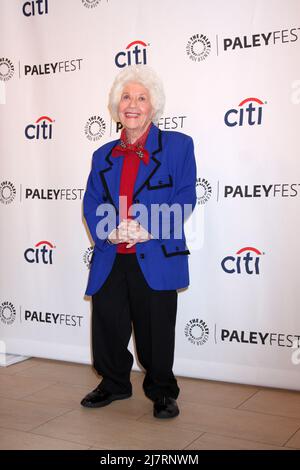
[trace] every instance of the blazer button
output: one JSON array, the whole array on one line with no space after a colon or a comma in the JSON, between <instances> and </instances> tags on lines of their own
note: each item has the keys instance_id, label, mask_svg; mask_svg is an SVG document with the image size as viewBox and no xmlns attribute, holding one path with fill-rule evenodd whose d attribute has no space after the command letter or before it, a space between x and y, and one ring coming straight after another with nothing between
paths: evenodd
<instances>
[{"instance_id":1,"label":"blazer button","mask_svg":"<svg viewBox=\"0 0 300 470\"><path fill-rule=\"evenodd\" d=\"M176 247L176 251L179 251L179 247L177 245Z\"/></svg>"},{"instance_id":2,"label":"blazer button","mask_svg":"<svg viewBox=\"0 0 300 470\"><path fill-rule=\"evenodd\" d=\"M141 253L140 256L141 259L144 259L145 257L144 253Z\"/></svg>"},{"instance_id":3,"label":"blazer button","mask_svg":"<svg viewBox=\"0 0 300 470\"><path fill-rule=\"evenodd\" d=\"M162 185L162 181L160 179L159 184Z\"/></svg>"}]
</instances>

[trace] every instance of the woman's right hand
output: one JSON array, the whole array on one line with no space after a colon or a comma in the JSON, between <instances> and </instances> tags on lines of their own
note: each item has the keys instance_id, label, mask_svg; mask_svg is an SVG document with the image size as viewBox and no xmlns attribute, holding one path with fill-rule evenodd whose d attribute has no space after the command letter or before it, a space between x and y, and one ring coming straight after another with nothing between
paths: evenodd
<instances>
[{"instance_id":1,"label":"woman's right hand","mask_svg":"<svg viewBox=\"0 0 300 470\"><path fill-rule=\"evenodd\" d=\"M108 241L112 244L117 244L123 242L122 237L121 239L121 234L119 232L118 228L116 228L110 233L108 237Z\"/></svg>"},{"instance_id":2,"label":"woman's right hand","mask_svg":"<svg viewBox=\"0 0 300 470\"><path fill-rule=\"evenodd\" d=\"M126 221L122 221L116 229L115 229L110 233L108 237L108 241L113 244L126 243L124 242L128 243L132 242L131 238L128 231L128 227L126 223Z\"/></svg>"}]
</instances>

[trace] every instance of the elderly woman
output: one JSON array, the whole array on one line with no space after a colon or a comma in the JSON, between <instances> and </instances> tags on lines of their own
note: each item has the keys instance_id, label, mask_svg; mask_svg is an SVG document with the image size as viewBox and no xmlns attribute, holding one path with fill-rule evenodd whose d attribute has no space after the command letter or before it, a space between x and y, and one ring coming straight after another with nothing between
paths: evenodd
<instances>
[{"instance_id":1,"label":"elderly woman","mask_svg":"<svg viewBox=\"0 0 300 470\"><path fill-rule=\"evenodd\" d=\"M180 414L176 400L179 394L179 388L172 370L174 357L175 329L177 306L177 289L187 287L189 283L188 266L189 251L186 246L183 226L184 220L195 207L196 167L192 139L182 133L161 131L153 124L161 117L164 106L164 93L161 81L153 70L146 66L130 66L120 72L113 84L109 99L109 108L113 118L122 123L123 129L119 140L107 143L95 151L84 197L84 215L95 244L86 294L92 296L92 330L93 364L103 381L81 401L84 407L104 407L113 401L129 398L132 394L130 375L134 357L127 348L131 335L133 326L138 359L145 371L143 384L144 394L154 402L153 413L156 418L172 418Z\"/></svg>"}]
</instances>

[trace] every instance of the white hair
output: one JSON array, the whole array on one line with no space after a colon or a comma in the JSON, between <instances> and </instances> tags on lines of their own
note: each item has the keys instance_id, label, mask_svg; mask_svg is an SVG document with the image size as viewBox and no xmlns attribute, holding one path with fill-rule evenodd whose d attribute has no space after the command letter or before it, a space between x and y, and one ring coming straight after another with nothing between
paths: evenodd
<instances>
[{"instance_id":1,"label":"white hair","mask_svg":"<svg viewBox=\"0 0 300 470\"><path fill-rule=\"evenodd\" d=\"M115 121L119 121L118 108L122 93L125 85L129 82L133 82L141 84L149 91L151 103L154 111L152 120L156 122L159 120L163 113L165 102L165 96L162 82L154 70L148 66L142 65L131 65L133 66L128 66L117 75L114 81L109 94L109 102L108 107L112 117Z\"/></svg>"}]
</instances>

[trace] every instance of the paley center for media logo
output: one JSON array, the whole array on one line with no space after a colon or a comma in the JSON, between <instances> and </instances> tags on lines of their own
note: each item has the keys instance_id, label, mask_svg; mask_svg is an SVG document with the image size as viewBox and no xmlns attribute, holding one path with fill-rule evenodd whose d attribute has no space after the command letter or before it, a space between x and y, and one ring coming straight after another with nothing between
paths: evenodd
<instances>
[{"instance_id":1,"label":"paley center for media logo","mask_svg":"<svg viewBox=\"0 0 300 470\"><path fill-rule=\"evenodd\" d=\"M219 180L218 182L216 190L214 191L209 181L203 177L198 177L196 180L196 187L197 205L204 205L209 201L213 194L215 194L217 201L225 199L235 200L246 199L273 199L277 198L288 199L298 197L300 197L300 183L281 183L259 184L234 184L236 185L228 184L223 184Z\"/></svg>"},{"instance_id":2,"label":"paley center for media logo","mask_svg":"<svg viewBox=\"0 0 300 470\"><path fill-rule=\"evenodd\" d=\"M274 46L292 43L298 41L300 35L299 33L300 27L292 27L292 28L244 35L238 36L222 37L218 34L214 34L215 41L213 47L211 39L206 34L198 32L190 37L186 45L186 54L193 62L197 63L201 62L207 58L213 48L216 55L218 56L222 53L234 52L243 50L256 49L260 47Z\"/></svg>"},{"instance_id":3,"label":"paley center for media logo","mask_svg":"<svg viewBox=\"0 0 300 470\"><path fill-rule=\"evenodd\" d=\"M20 79L22 70L24 77L31 76L39 76L53 74L75 72L81 70L81 62L84 60L81 58L74 59L68 59L55 62L46 63L42 64L23 64L22 66L19 61L20 73ZM0 80L7 81L12 78L15 68L11 60L3 56L0 60Z\"/></svg>"},{"instance_id":4,"label":"paley center for media logo","mask_svg":"<svg viewBox=\"0 0 300 470\"><path fill-rule=\"evenodd\" d=\"M212 193L212 188L208 180L204 178L200 177L196 179L196 193L197 203L198 205L202 205L206 204L211 197Z\"/></svg>"},{"instance_id":5,"label":"paley center for media logo","mask_svg":"<svg viewBox=\"0 0 300 470\"><path fill-rule=\"evenodd\" d=\"M16 310L14 306L11 302L7 301L5 301L0 304L0 321L5 325L12 325L14 322L16 318Z\"/></svg>"},{"instance_id":6,"label":"paley center for media logo","mask_svg":"<svg viewBox=\"0 0 300 470\"><path fill-rule=\"evenodd\" d=\"M23 199L28 200L34 200L57 201L71 201L82 200L85 188L47 188L25 187L24 189L21 183L19 193L19 199L21 203ZM7 205L14 201L17 193L16 189L13 183L9 181L2 181L0 184L0 203Z\"/></svg>"},{"instance_id":7,"label":"paley center for media logo","mask_svg":"<svg viewBox=\"0 0 300 470\"><path fill-rule=\"evenodd\" d=\"M256 125L262 125L263 109L263 105L267 103L258 98L252 97L248 98L244 99L239 103L237 108L233 108L228 110L225 114L224 119L225 124L229 127L231 127L247 125L251 126Z\"/></svg>"},{"instance_id":8,"label":"paley center for media logo","mask_svg":"<svg viewBox=\"0 0 300 470\"><path fill-rule=\"evenodd\" d=\"M25 127L25 136L27 139L34 140L32 139L39 140L45 140L52 139L52 124L56 121L49 118L51 117L45 116L40 116L35 122L35 123L30 124Z\"/></svg>"},{"instance_id":9,"label":"paley center for media logo","mask_svg":"<svg viewBox=\"0 0 300 470\"><path fill-rule=\"evenodd\" d=\"M143 41L139 40L135 40L126 46L125 50L118 52L115 57L115 65L120 68L132 65L142 65L140 64L147 65L147 50L150 44L147 44Z\"/></svg>"},{"instance_id":10,"label":"paley center for media logo","mask_svg":"<svg viewBox=\"0 0 300 470\"><path fill-rule=\"evenodd\" d=\"M57 247L50 242L45 240L43 240L35 244L33 248L27 248L24 253L24 258L28 263L45 264L53 264L53 250Z\"/></svg>"},{"instance_id":11,"label":"paley center for media logo","mask_svg":"<svg viewBox=\"0 0 300 470\"><path fill-rule=\"evenodd\" d=\"M200 346L204 344L208 341L209 337L209 328L205 321L201 319L197 318L193 318L185 325L184 332L185 336L190 343L197 346Z\"/></svg>"},{"instance_id":12,"label":"paley center for media logo","mask_svg":"<svg viewBox=\"0 0 300 470\"><path fill-rule=\"evenodd\" d=\"M1 57L3 58L0 58L0 80L5 82L6 81L10 80L13 77L15 68L11 60L5 57Z\"/></svg>"},{"instance_id":13,"label":"paley center for media logo","mask_svg":"<svg viewBox=\"0 0 300 470\"><path fill-rule=\"evenodd\" d=\"M192 61L197 62L201 62L207 58L211 51L211 43L208 37L203 34L197 33L190 37L187 43L186 47L186 51L187 55Z\"/></svg>"},{"instance_id":14,"label":"paley center for media logo","mask_svg":"<svg viewBox=\"0 0 300 470\"><path fill-rule=\"evenodd\" d=\"M0 201L1 203L6 205L11 203L14 201L16 194L16 189L14 185L9 181L2 181L0 184Z\"/></svg>"},{"instance_id":15,"label":"paley center for media logo","mask_svg":"<svg viewBox=\"0 0 300 470\"><path fill-rule=\"evenodd\" d=\"M83 315L68 313L60 313L44 311L34 310L26 308L22 308L20 305L20 322L46 324L52 325L56 327L58 326L75 327L82 327ZM5 301L0 304L0 322L5 325L10 326L15 322L16 318L16 309L12 302Z\"/></svg>"},{"instance_id":16,"label":"paley center for media logo","mask_svg":"<svg viewBox=\"0 0 300 470\"><path fill-rule=\"evenodd\" d=\"M49 324L55 326L62 326L82 328L83 315L68 313L44 312L38 310L34 310L20 307L20 323L25 323L23 322L32 323ZM0 304L0 322L7 326L11 326L15 322L16 318L16 309L12 302L5 301Z\"/></svg>"},{"instance_id":17,"label":"paley center for media logo","mask_svg":"<svg viewBox=\"0 0 300 470\"><path fill-rule=\"evenodd\" d=\"M260 262L261 256L265 254L256 248L252 247L243 247L237 251L235 255L229 255L223 258L221 262L221 266L224 272L228 274L235 274L260 275Z\"/></svg>"},{"instance_id":18,"label":"paley center for media logo","mask_svg":"<svg viewBox=\"0 0 300 470\"><path fill-rule=\"evenodd\" d=\"M96 7L102 2L105 0L81 0L83 5L87 8L90 9L92 9ZM106 3L108 3L108 0L106 0Z\"/></svg>"},{"instance_id":19,"label":"paley center for media logo","mask_svg":"<svg viewBox=\"0 0 300 470\"><path fill-rule=\"evenodd\" d=\"M79 328L83 326L82 325L83 315L68 313L60 313L44 311L34 310L20 307L20 322L23 323L25 322L34 324L36 323L41 324L45 324L57 327L75 327ZM0 304L0 322L8 326L12 325L16 319L16 308L10 301L5 301Z\"/></svg>"},{"instance_id":20,"label":"paley center for media logo","mask_svg":"<svg viewBox=\"0 0 300 470\"><path fill-rule=\"evenodd\" d=\"M88 120L85 125L84 132L86 137L91 141L98 141L104 135L106 128L106 124L103 118L98 115L94 115L96 116L91 116Z\"/></svg>"},{"instance_id":21,"label":"paley center for media logo","mask_svg":"<svg viewBox=\"0 0 300 470\"><path fill-rule=\"evenodd\" d=\"M94 247L92 246L85 250L85 251L83 255L83 261L87 268L90 269L91 263L92 263L92 259L94 251Z\"/></svg>"}]
</instances>

